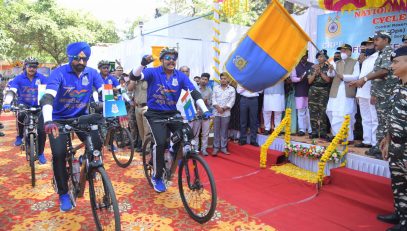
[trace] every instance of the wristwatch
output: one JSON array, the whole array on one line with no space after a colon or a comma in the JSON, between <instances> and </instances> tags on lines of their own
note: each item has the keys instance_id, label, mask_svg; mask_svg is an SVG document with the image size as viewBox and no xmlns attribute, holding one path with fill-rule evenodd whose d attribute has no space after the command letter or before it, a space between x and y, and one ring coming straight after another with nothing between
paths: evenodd
<instances>
[{"instance_id":1,"label":"wristwatch","mask_svg":"<svg viewBox=\"0 0 407 231\"><path fill-rule=\"evenodd\" d=\"M363 77L363 79L366 83L368 81L367 76Z\"/></svg>"}]
</instances>

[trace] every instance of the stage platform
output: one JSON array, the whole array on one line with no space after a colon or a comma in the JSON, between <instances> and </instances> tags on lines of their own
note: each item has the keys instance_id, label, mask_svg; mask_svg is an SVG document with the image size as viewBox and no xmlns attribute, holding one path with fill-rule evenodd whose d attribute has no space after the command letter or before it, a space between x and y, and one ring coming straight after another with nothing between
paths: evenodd
<instances>
[{"instance_id":1,"label":"stage platform","mask_svg":"<svg viewBox=\"0 0 407 231\"><path fill-rule=\"evenodd\" d=\"M357 148L353 145L349 145L349 151L346 157L346 167L355 170L364 172L383 177L390 178L389 166L387 161L376 159L371 157L364 154L367 149L365 148ZM314 161L292 155L290 155L289 160L296 165L302 168L315 172L317 171L317 162L319 161ZM308 146L313 145L312 140L307 137L291 136L291 142L294 144L300 144L304 146ZM284 151L284 136L279 136L272 144L269 149L280 151ZM339 164L335 164L329 161L328 166L325 172L326 175L330 175L330 169L339 166ZM320 139L315 139L316 143L315 145L327 147L330 143ZM259 134L257 140L261 146L266 140L268 136L263 135Z\"/></svg>"}]
</instances>

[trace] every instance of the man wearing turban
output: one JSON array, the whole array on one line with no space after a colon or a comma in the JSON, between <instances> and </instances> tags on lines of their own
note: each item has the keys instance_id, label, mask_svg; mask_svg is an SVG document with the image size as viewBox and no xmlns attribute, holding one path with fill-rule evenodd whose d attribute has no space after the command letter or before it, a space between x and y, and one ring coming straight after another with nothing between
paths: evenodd
<instances>
[{"instance_id":1,"label":"man wearing turban","mask_svg":"<svg viewBox=\"0 0 407 231\"><path fill-rule=\"evenodd\" d=\"M68 211L72 209L72 205L68 193L68 183L66 163L66 158L67 148L66 146L67 134L59 134L57 123L64 124L64 120L78 117L88 113L87 107L91 97L93 87L101 93L103 82L97 70L86 66L91 53L90 45L85 42L76 42L68 45L66 52L68 56L69 63L56 68L49 77L45 93L41 100L41 104L43 108L44 124L45 131L49 136L50 144L53 157L53 169L59 196L60 206L60 211ZM102 143L98 135L98 131L91 131L91 137L96 150L101 150ZM82 142L85 138L85 133L76 133Z\"/></svg>"}]
</instances>

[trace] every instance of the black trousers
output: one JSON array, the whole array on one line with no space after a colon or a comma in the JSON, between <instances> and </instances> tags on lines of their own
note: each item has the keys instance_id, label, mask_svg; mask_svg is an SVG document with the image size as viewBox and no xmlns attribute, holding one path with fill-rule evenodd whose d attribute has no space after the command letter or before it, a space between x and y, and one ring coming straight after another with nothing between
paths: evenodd
<instances>
[{"instance_id":1,"label":"black trousers","mask_svg":"<svg viewBox=\"0 0 407 231\"><path fill-rule=\"evenodd\" d=\"M55 178L58 190L58 195L66 194L68 191L68 175L66 165L67 144L68 134L61 134L55 139L51 133L49 137L52 153L53 159L52 157L53 169ZM102 140L99 131L95 130L90 132L91 137L93 145L96 150L101 150L102 146ZM86 134L82 132L76 132L76 134L83 143L86 138Z\"/></svg>"},{"instance_id":2,"label":"black trousers","mask_svg":"<svg viewBox=\"0 0 407 231\"><path fill-rule=\"evenodd\" d=\"M178 130L182 129L183 124L181 123L168 124L162 123L155 123L154 121L158 119L159 120L168 118L180 113L177 111L155 111L150 109L144 114L150 126L155 144L153 150L153 155L154 175L157 179L162 177L165 166L164 154L165 150L169 148L170 132L174 132ZM180 142L179 142L173 146L174 152L177 152L179 148Z\"/></svg>"},{"instance_id":3,"label":"black trousers","mask_svg":"<svg viewBox=\"0 0 407 231\"><path fill-rule=\"evenodd\" d=\"M248 97L241 96L240 103L240 140L242 141L246 141L247 139L247 128L250 120L250 142L255 142L257 141L257 137L258 111L258 97L252 97L248 98Z\"/></svg>"},{"instance_id":4,"label":"black trousers","mask_svg":"<svg viewBox=\"0 0 407 231\"><path fill-rule=\"evenodd\" d=\"M38 154L43 154L44 152L45 145L46 139L46 135L44 129L44 121L42 113L40 111L39 115L37 127L37 131L38 137L37 136L38 146ZM22 112L19 112L18 115L18 135L19 137L23 137L24 128L24 124L28 123L29 122L29 118L26 113ZM26 143L29 141L25 141Z\"/></svg>"}]
</instances>

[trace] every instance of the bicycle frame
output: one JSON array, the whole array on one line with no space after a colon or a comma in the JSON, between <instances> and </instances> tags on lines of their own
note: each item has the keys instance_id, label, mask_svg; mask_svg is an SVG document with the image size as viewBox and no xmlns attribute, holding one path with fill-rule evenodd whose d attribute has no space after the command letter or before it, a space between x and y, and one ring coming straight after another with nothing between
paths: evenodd
<instances>
[{"instance_id":1,"label":"bicycle frame","mask_svg":"<svg viewBox=\"0 0 407 231\"><path fill-rule=\"evenodd\" d=\"M71 135L68 135L67 146L68 154L66 158L70 168L70 177L73 178L72 167L72 163L77 150L85 146L85 154L83 159L84 163L81 165L79 182L76 182L80 185L78 189L78 185L74 185L76 195L75 196L79 198L83 197L87 180L89 176L88 175L91 169L96 168L103 166L102 155L101 157L101 152L97 151L100 153L99 156L95 156L95 151L91 137L88 131L82 131L86 133L85 141L77 146L73 148L72 142ZM70 132L74 129L71 127L70 129L66 129ZM71 181L74 182L76 181Z\"/></svg>"}]
</instances>

